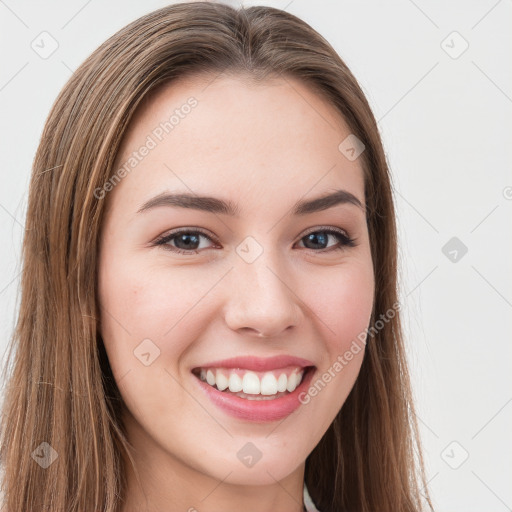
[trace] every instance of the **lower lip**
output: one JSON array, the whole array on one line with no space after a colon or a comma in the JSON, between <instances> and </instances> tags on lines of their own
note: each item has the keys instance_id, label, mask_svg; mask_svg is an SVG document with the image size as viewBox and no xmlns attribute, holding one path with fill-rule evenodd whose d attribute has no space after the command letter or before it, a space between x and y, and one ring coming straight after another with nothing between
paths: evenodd
<instances>
[{"instance_id":1,"label":"lower lip","mask_svg":"<svg viewBox=\"0 0 512 512\"><path fill-rule=\"evenodd\" d=\"M311 366L299 386L292 392L272 400L253 400L245 399L229 393L222 392L211 386L194 375L195 379L201 388L215 405L230 415L239 419L247 420L257 422L267 422L280 420L286 417L296 410L302 404L299 400L299 396L302 392L306 392L312 379L315 368Z\"/></svg>"}]
</instances>

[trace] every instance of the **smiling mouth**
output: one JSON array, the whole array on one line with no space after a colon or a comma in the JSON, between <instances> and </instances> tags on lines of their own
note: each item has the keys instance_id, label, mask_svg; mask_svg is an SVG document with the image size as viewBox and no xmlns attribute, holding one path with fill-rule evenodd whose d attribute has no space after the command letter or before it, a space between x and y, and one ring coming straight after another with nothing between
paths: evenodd
<instances>
[{"instance_id":1,"label":"smiling mouth","mask_svg":"<svg viewBox=\"0 0 512 512\"><path fill-rule=\"evenodd\" d=\"M233 395L250 400L273 400L292 393L315 368L315 365L305 367L289 367L277 370L258 372L237 368L195 368L191 371L198 379L220 392Z\"/></svg>"}]
</instances>

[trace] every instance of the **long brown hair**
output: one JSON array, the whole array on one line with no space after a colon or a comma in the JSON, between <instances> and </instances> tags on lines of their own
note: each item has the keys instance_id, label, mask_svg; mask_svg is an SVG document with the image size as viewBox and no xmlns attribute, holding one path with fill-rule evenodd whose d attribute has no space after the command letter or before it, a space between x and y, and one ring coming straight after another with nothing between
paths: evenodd
<instances>
[{"instance_id":1,"label":"long brown hair","mask_svg":"<svg viewBox=\"0 0 512 512\"><path fill-rule=\"evenodd\" d=\"M138 104L159 85L187 75L227 72L262 80L276 76L300 78L334 107L365 146L361 158L364 171L367 218L375 277L375 297L371 324L397 304L397 237L389 171L375 119L357 81L329 43L306 23L283 10L260 6L236 10L224 4L196 2L170 5L139 18L109 38L76 70L57 98L49 114L33 164L22 254L21 303L5 369L10 366L2 412L0 457L3 468L2 487L8 512L48 510L58 512L119 511L126 486L124 462L129 446L120 417L121 397L109 365L98 328L100 308L97 298L97 252L105 204L93 192L112 178L117 150ZM399 312L369 337L359 376L347 400L317 446L306 459L305 479L310 495L321 512L348 511L410 512L422 510L422 496L433 511L426 484L421 448L402 337ZM56 461L45 468L35 462L39 455Z\"/></svg>"}]
</instances>

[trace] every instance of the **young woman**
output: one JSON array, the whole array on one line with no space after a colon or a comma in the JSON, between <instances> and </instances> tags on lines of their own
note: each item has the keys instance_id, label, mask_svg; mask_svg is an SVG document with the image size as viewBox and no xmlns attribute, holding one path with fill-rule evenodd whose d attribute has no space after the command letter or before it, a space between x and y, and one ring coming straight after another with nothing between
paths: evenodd
<instances>
[{"instance_id":1,"label":"young woman","mask_svg":"<svg viewBox=\"0 0 512 512\"><path fill-rule=\"evenodd\" d=\"M389 173L376 122L357 81L331 46L305 22L281 10L260 6L237 10L226 5L198 2L171 5L141 17L112 36L82 64L62 90L47 119L33 167L23 249L22 299L12 349L1 425L4 507L5 511L190 511L299 512L303 510L409 512L432 508L426 484L402 338L397 293L397 242Z\"/></svg>"}]
</instances>

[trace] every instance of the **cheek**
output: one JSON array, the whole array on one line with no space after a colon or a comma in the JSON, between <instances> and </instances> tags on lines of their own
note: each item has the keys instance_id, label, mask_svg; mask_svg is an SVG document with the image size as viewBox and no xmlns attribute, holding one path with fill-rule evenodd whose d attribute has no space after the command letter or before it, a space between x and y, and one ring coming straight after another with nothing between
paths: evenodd
<instances>
[{"instance_id":1,"label":"cheek","mask_svg":"<svg viewBox=\"0 0 512 512\"><path fill-rule=\"evenodd\" d=\"M100 267L99 278L99 295L101 315L102 335L107 349L119 365L130 367L133 363L133 353L143 340L149 339L159 347L162 358L160 362L181 353L187 340L191 338L195 325L190 325L190 318L194 317L195 309L199 310L198 303L211 287L211 279L200 279L195 273L192 282L190 269L166 269L152 267L148 262L135 258L131 260L126 258L107 261ZM187 335L181 342L178 332L183 333L185 328Z\"/></svg>"},{"instance_id":2,"label":"cheek","mask_svg":"<svg viewBox=\"0 0 512 512\"><path fill-rule=\"evenodd\" d=\"M309 304L317 316L318 324L322 326L329 345L328 350L331 358L346 349L361 333L366 331L370 318L373 304L374 288L373 270L369 262L355 262L331 271L324 279L316 280L316 286L310 286L305 295L311 297Z\"/></svg>"},{"instance_id":3,"label":"cheek","mask_svg":"<svg viewBox=\"0 0 512 512\"><path fill-rule=\"evenodd\" d=\"M299 399L308 407L308 415L319 418L315 429L315 436L320 439L345 402L356 381L359 374L365 351L364 341L372 312L374 289L373 269L369 258L356 260L346 260L346 264L330 269L328 274L317 275L315 279L309 278L308 287L303 293L309 294L308 306L312 309L319 335L324 343L318 353L323 353L317 372L308 389Z\"/></svg>"},{"instance_id":4,"label":"cheek","mask_svg":"<svg viewBox=\"0 0 512 512\"><path fill-rule=\"evenodd\" d=\"M196 324L191 324L195 311L194 305L198 302L201 290L190 281L190 274L169 269L165 272L155 270L146 262L125 259L107 264L100 270L99 297L101 304L101 333L111 368L127 408L140 418L146 415L165 415L167 408L180 409L185 408L184 396L178 394L170 395L169 391L175 384L170 375L177 376L180 359L195 335ZM209 289L205 284L203 294Z\"/></svg>"}]
</instances>

